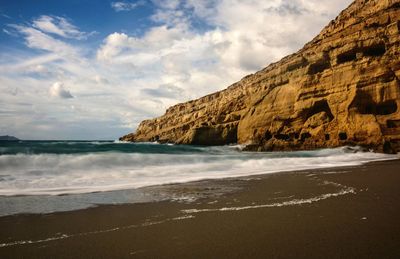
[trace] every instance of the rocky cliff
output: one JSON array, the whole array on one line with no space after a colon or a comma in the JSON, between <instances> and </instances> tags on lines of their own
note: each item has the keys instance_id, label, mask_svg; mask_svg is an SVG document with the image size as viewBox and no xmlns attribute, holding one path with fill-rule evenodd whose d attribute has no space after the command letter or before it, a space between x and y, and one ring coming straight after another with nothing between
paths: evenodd
<instances>
[{"instance_id":1,"label":"rocky cliff","mask_svg":"<svg viewBox=\"0 0 400 259\"><path fill-rule=\"evenodd\" d=\"M355 144L368 147L380 152L400 152L400 49L400 0L356 0L334 20L316 37L295 54L290 55L254 74L249 75L226 89L195 100L170 107L163 116L141 122L136 132L124 136L120 140L133 141L156 141L186 144L217 145L233 143L247 144L247 150L285 150L321 148Z\"/></svg>"}]
</instances>

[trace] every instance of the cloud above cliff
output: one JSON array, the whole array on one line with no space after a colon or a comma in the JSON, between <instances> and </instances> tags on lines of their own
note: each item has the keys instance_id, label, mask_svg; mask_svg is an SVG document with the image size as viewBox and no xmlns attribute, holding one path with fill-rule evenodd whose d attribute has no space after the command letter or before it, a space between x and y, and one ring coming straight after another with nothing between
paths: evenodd
<instances>
[{"instance_id":1,"label":"cloud above cliff","mask_svg":"<svg viewBox=\"0 0 400 259\"><path fill-rule=\"evenodd\" d=\"M225 88L239 79L264 67L297 50L310 40L332 19L352 1L348 0L272 0L266 1L244 0L177 0L171 1L151 0L127 1L116 1L103 6L93 1L93 8L103 8L97 11L105 17L114 17L101 25L96 26L102 16L79 17L65 8L61 9L62 15L55 15L44 4L40 13L22 20L8 14L12 11L2 10L10 17L3 20L0 41L0 118L2 122L0 134L14 134L24 138L115 138L134 129L141 120L162 114L168 106L204 95Z\"/></svg>"},{"instance_id":2,"label":"cloud above cliff","mask_svg":"<svg viewBox=\"0 0 400 259\"><path fill-rule=\"evenodd\" d=\"M61 98L65 99L74 98L70 92L69 90L65 89L63 83L59 82L56 82L50 87L49 92L50 96L55 97Z\"/></svg>"},{"instance_id":3,"label":"cloud above cliff","mask_svg":"<svg viewBox=\"0 0 400 259\"><path fill-rule=\"evenodd\" d=\"M177 99L181 96L183 89L175 86L166 84L167 85L161 85L156 88L146 88L141 90L141 93L153 97L166 98Z\"/></svg>"},{"instance_id":4,"label":"cloud above cliff","mask_svg":"<svg viewBox=\"0 0 400 259\"><path fill-rule=\"evenodd\" d=\"M42 15L37 19L34 20L32 26L46 33L53 34L66 38L84 39L88 37L91 33L87 33L80 31L77 27L70 23L67 19L63 17L55 16Z\"/></svg>"},{"instance_id":5,"label":"cloud above cliff","mask_svg":"<svg viewBox=\"0 0 400 259\"><path fill-rule=\"evenodd\" d=\"M130 11L145 4L145 1L130 2L122 1L123 2L119 1L121 2L113 2L111 3L111 7L117 12L126 11Z\"/></svg>"}]
</instances>

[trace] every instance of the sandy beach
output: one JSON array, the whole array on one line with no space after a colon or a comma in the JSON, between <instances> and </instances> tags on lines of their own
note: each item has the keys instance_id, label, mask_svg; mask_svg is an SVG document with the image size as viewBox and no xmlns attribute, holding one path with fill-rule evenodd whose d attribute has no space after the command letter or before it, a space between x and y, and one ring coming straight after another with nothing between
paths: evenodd
<instances>
[{"instance_id":1,"label":"sandy beach","mask_svg":"<svg viewBox=\"0 0 400 259\"><path fill-rule=\"evenodd\" d=\"M366 164L362 166L285 173L161 186L147 188L153 192L160 192L176 198L171 200L120 205L104 205L82 210L44 214L24 214L0 217L0 258L7 258L400 258L400 160Z\"/></svg>"}]
</instances>

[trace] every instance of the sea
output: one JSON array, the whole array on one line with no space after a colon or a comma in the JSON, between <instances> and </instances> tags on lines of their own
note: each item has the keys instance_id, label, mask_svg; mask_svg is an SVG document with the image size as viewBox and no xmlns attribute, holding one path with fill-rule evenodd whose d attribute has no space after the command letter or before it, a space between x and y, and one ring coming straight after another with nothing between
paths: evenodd
<instances>
[{"instance_id":1,"label":"sea","mask_svg":"<svg viewBox=\"0 0 400 259\"><path fill-rule=\"evenodd\" d=\"M241 145L216 146L212 147L150 143L132 143L116 141L0 141L0 216L24 213L46 213L81 209L102 204L116 204L146 202L160 199L160 196L142 189L148 187L207 180L250 176L283 172L360 165L374 161L398 159L398 156L371 152L358 147L344 147L306 151L280 152L244 152Z\"/></svg>"}]
</instances>

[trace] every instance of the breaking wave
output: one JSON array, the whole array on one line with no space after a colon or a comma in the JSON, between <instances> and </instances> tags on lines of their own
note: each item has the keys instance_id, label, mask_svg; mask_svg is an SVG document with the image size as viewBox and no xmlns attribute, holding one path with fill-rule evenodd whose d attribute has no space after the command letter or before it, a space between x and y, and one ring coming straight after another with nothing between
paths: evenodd
<instances>
[{"instance_id":1,"label":"breaking wave","mask_svg":"<svg viewBox=\"0 0 400 259\"><path fill-rule=\"evenodd\" d=\"M214 179L255 175L298 170L360 165L367 162L399 158L395 155L379 154L346 147L313 151L249 153L240 151L240 147L234 146L208 147L165 145L151 143L131 144L112 142L67 142L43 142L15 144L11 146L2 146L0 153L0 195L8 196L21 195L53 195L96 192L127 189L156 185L186 182L207 179Z\"/></svg>"}]
</instances>

